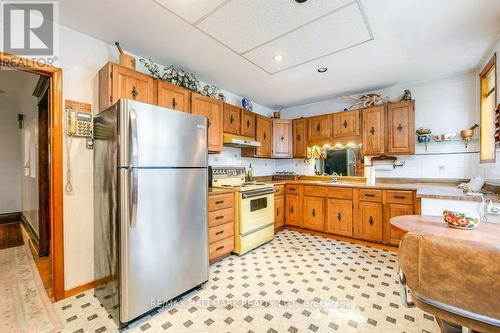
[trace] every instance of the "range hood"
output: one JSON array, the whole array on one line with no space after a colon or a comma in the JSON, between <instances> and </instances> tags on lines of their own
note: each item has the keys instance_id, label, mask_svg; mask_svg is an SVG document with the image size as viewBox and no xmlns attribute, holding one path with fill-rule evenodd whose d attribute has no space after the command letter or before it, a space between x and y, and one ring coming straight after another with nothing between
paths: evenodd
<instances>
[{"instance_id":1,"label":"range hood","mask_svg":"<svg viewBox=\"0 0 500 333\"><path fill-rule=\"evenodd\" d=\"M230 134L224 133L223 136L223 144L226 146L238 148L255 147L259 147L261 146L260 142L256 141L251 138Z\"/></svg>"}]
</instances>

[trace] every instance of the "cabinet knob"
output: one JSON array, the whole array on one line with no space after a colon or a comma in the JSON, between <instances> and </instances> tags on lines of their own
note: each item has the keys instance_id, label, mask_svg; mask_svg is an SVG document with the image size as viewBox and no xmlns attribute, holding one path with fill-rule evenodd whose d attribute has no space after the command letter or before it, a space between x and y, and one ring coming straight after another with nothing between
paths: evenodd
<instances>
[{"instance_id":1,"label":"cabinet knob","mask_svg":"<svg viewBox=\"0 0 500 333\"><path fill-rule=\"evenodd\" d=\"M347 124L347 120L344 120L343 124L344 128L347 128L348 122Z\"/></svg>"},{"instance_id":2,"label":"cabinet knob","mask_svg":"<svg viewBox=\"0 0 500 333\"><path fill-rule=\"evenodd\" d=\"M173 109L176 109L177 103L175 97L172 99L172 105Z\"/></svg>"},{"instance_id":3,"label":"cabinet knob","mask_svg":"<svg viewBox=\"0 0 500 333\"><path fill-rule=\"evenodd\" d=\"M320 124L318 123L316 127L316 131L319 132L320 132Z\"/></svg>"},{"instance_id":4,"label":"cabinet knob","mask_svg":"<svg viewBox=\"0 0 500 333\"><path fill-rule=\"evenodd\" d=\"M133 86L132 89L131 94L134 100L135 98L136 100L137 95L138 97L138 92L135 86Z\"/></svg>"},{"instance_id":5,"label":"cabinet knob","mask_svg":"<svg viewBox=\"0 0 500 333\"><path fill-rule=\"evenodd\" d=\"M300 141L301 140L301 136L299 133L297 136L297 140Z\"/></svg>"},{"instance_id":6,"label":"cabinet knob","mask_svg":"<svg viewBox=\"0 0 500 333\"><path fill-rule=\"evenodd\" d=\"M401 132L403 128L403 126L401 124L400 122L397 128L398 131Z\"/></svg>"},{"instance_id":7,"label":"cabinet knob","mask_svg":"<svg viewBox=\"0 0 500 333\"><path fill-rule=\"evenodd\" d=\"M232 114L230 116L230 123L232 124L234 122L234 118Z\"/></svg>"},{"instance_id":8,"label":"cabinet knob","mask_svg":"<svg viewBox=\"0 0 500 333\"><path fill-rule=\"evenodd\" d=\"M281 136L280 139L282 141L284 141L284 136Z\"/></svg>"},{"instance_id":9,"label":"cabinet knob","mask_svg":"<svg viewBox=\"0 0 500 333\"><path fill-rule=\"evenodd\" d=\"M368 222L370 225L371 227L373 225L374 221L372 216L371 215L368 221Z\"/></svg>"},{"instance_id":10,"label":"cabinet knob","mask_svg":"<svg viewBox=\"0 0 500 333\"><path fill-rule=\"evenodd\" d=\"M265 132L263 134L263 139L266 140L267 136Z\"/></svg>"},{"instance_id":11,"label":"cabinet knob","mask_svg":"<svg viewBox=\"0 0 500 333\"><path fill-rule=\"evenodd\" d=\"M292 205L290 208L290 211L293 215L294 210Z\"/></svg>"},{"instance_id":12,"label":"cabinet knob","mask_svg":"<svg viewBox=\"0 0 500 333\"><path fill-rule=\"evenodd\" d=\"M279 216L279 208L277 208L276 211L276 215Z\"/></svg>"},{"instance_id":13,"label":"cabinet knob","mask_svg":"<svg viewBox=\"0 0 500 333\"><path fill-rule=\"evenodd\" d=\"M371 135L374 135L375 133L375 128L372 126L370 130Z\"/></svg>"},{"instance_id":14,"label":"cabinet knob","mask_svg":"<svg viewBox=\"0 0 500 333\"><path fill-rule=\"evenodd\" d=\"M250 120L247 120L246 125L247 123L247 128L249 128L251 123L250 124Z\"/></svg>"},{"instance_id":15,"label":"cabinet knob","mask_svg":"<svg viewBox=\"0 0 500 333\"><path fill-rule=\"evenodd\" d=\"M224 231L220 231L215 233L217 234L215 235L220 235L224 233Z\"/></svg>"},{"instance_id":16,"label":"cabinet knob","mask_svg":"<svg viewBox=\"0 0 500 333\"><path fill-rule=\"evenodd\" d=\"M338 222L339 220L340 222L342 217L340 211L337 215Z\"/></svg>"},{"instance_id":17,"label":"cabinet knob","mask_svg":"<svg viewBox=\"0 0 500 333\"><path fill-rule=\"evenodd\" d=\"M315 217L315 213L316 215L315 210L315 209L312 209L312 216Z\"/></svg>"}]
</instances>

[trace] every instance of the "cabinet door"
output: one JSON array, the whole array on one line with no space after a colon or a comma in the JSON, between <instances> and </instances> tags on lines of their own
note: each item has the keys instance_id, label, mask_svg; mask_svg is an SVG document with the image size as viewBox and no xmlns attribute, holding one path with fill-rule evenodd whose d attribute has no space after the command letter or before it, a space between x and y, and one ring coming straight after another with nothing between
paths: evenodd
<instances>
[{"instance_id":1,"label":"cabinet door","mask_svg":"<svg viewBox=\"0 0 500 333\"><path fill-rule=\"evenodd\" d=\"M306 142L306 119L298 119L293 121L293 158L305 158L306 156L307 143Z\"/></svg>"},{"instance_id":2,"label":"cabinet door","mask_svg":"<svg viewBox=\"0 0 500 333\"><path fill-rule=\"evenodd\" d=\"M272 119L273 127L272 131L273 135L273 139L272 158L292 158L292 120L276 119Z\"/></svg>"},{"instance_id":3,"label":"cabinet door","mask_svg":"<svg viewBox=\"0 0 500 333\"><path fill-rule=\"evenodd\" d=\"M320 231L324 231L324 223L325 203L325 199L320 197L304 196L303 207L303 227L307 229L315 230Z\"/></svg>"},{"instance_id":4,"label":"cabinet door","mask_svg":"<svg viewBox=\"0 0 500 333\"><path fill-rule=\"evenodd\" d=\"M393 245L398 246L401 238L403 234L396 230L391 228L390 221L391 218L404 215L413 215L414 213L413 205L395 204L388 204L384 206L384 215L383 238L384 242Z\"/></svg>"},{"instance_id":5,"label":"cabinet door","mask_svg":"<svg viewBox=\"0 0 500 333\"><path fill-rule=\"evenodd\" d=\"M353 205L351 200L328 199L327 204L327 208L328 214L326 226L325 231L327 232L336 234L344 236L352 237L353 233L352 227L352 221Z\"/></svg>"},{"instance_id":6,"label":"cabinet door","mask_svg":"<svg viewBox=\"0 0 500 333\"><path fill-rule=\"evenodd\" d=\"M241 121L240 116L241 116L240 112L240 108L237 107L230 104L224 103L224 111L223 130L225 133L229 133L237 135L241 134L240 133L240 129Z\"/></svg>"},{"instance_id":7,"label":"cabinet door","mask_svg":"<svg viewBox=\"0 0 500 333\"><path fill-rule=\"evenodd\" d=\"M408 101L399 103L389 104L387 108L387 152L393 154L414 154L415 150L415 130L414 101Z\"/></svg>"},{"instance_id":8,"label":"cabinet door","mask_svg":"<svg viewBox=\"0 0 500 333\"><path fill-rule=\"evenodd\" d=\"M272 123L271 119L258 115L256 117L256 140L261 143L261 146L256 148L256 157L272 157Z\"/></svg>"},{"instance_id":9,"label":"cabinet door","mask_svg":"<svg viewBox=\"0 0 500 333\"><path fill-rule=\"evenodd\" d=\"M137 71L112 64L112 91L111 104L113 104L121 98L124 98L134 100L145 103L153 104L154 100L154 80L150 77Z\"/></svg>"},{"instance_id":10,"label":"cabinet door","mask_svg":"<svg viewBox=\"0 0 500 333\"><path fill-rule=\"evenodd\" d=\"M169 83L164 81L157 81L157 102L159 106L169 108L178 111L186 112L190 112L190 92L186 89Z\"/></svg>"},{"instance_id":11,"label":"cabinet door","mask_svg":"<svg viewBox=\"0 0 500 333\"><path fill-rule=\"evenodd\" d=\"M204 116L208 118L208 148L209 152L215 152L217 153L222 151L223 143L223 134L222 130L223 124L223 102L209 97L194 93L191 93L191 113Z\"/></svg>"},{"instance_id":12,"label":"cabinet door","mask_svg":"<svg viewBox=\"0 0 500 333\"><path fill-rule=\"evenodd\" d=\"M307 119L308 125L308 140L317 140L328 139L331 134L331 115L323 115L325 116L320 116L309 118Z\"/></svg>"},{"instance_id":13,"label":"cabinet door","mask_svg":"<svg viewBox=\"0 0 500 333\"><path fill-rule=\"evenodd\" d=\"M284 197L285 196L281 195L279 196L275 196L274 200L275 214L274 222L275 228L278 228L284 225L284 212L285 214L284 207Z\"/></svg>"},{"instance_id":14,"label":"cabinet door","mask_svg":"<svg viewBox=\"0 0 500 333\"><path fill-rule=\"evenodd\" d=\"M353 110L355 111L340 112L333 114L333 136L334 138L359 136L360 130L360 117L359 110Z\"/></svg>"},{"instance_id":15,"label":"cabinet door","mask_svg":"<svg viewBox=\"0 0 500 333\"><path fill-rule=\"evenodd\" d=\"M363 118L362 121L363 125L362 136L362 143L363 155L372 155L383 154L385 151L385 106L379 106L362 110L362 114Z\"/></svg>"},{"instance_id":16,"label":"cabinet door","mask_svg":"<svg viewBox=\"0 0 500 333\"><path fill-rule=\"evenodd\" d=\"M355 236L365 240L380 242L382 241L382 203L359 201L359 208L358 221L355 221L355 229L357 233Z\"/></svg>"},{"instance_id":17,"label":"cabinet door","mask_svg":"<svg viewBox=\"0 0 500 333\"><path fill-rule=\"evenodd\" d=\"M255 138L255 113L249 111L243 110L241 110L241 125L240 127L241 131L241 135L244 136L248 137Z\"/></svg>"},{"instance_id":18,"label":"cabinet door","mask_svg":"<svg viewBox=\"0 0 500 333\"><path fill-rule=\"evenodd\" d=\"M300 218L299 220L300 215L299 196L297 195L285 195L285 224L288 225L296 226L300 226Z\"/></svg>"}]
</instances>

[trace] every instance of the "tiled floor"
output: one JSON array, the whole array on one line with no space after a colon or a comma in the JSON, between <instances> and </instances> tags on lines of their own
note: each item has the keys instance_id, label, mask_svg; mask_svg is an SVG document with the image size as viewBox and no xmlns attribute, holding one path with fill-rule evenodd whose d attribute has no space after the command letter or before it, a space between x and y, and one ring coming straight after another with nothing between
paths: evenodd
<instances>
[{"instance_id":1,"label":"tiled floor","mask_svg":"<svg viewBox=\"0 0 500 333\"><path fill-rule=\"evenodd\" d=\"M273 241L242 257L232 256L210 267L210 280L204 290L193 293L176 305L165 308L131 326L127 332L313 332L439 332L434 318L416 309L405 309L400 303L397 279L397 258L396 253L284 230L277 234ZM56 309L66 325L64 332L115 332L117 327L90 292L55 303Z\"/></svg>"}]
</instances>

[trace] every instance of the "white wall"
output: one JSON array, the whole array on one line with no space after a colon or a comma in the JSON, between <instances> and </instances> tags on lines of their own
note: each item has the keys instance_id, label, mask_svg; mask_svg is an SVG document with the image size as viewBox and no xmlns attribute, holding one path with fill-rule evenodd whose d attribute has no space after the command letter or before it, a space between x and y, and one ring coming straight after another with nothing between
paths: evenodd
<instances>
[{"instance_id":1,"label":"white wall","mask_svg":"<svg viewBox=\"0 0 500 333\"><path fill-rule=\"evenodd\" d=\"M21 157L23 161L28 167L22 169L22 187L21 191L22 201L22 211L25 217L30 224L37 235L39 234L39 195L38 186L39 179L38 175L39 165L38 153L39 149L38 140L38 103L37 98L32 96L32 93L38 80L38 75L32 75L27 81L22 92L20 102L20 111L24 116L24 123L21 138Z\"/></svg>"},{"instance_id":2,"label":"white wall","mask_svg":"<svg viewBox=\"0 0 500 333\"><path fill-rule=\"evenodd\" d=\"M410 89L416 102L415 113L416 128L421 127L430 127L434 134L453 132L458 132L462 129L466 129L479 122L479 114L477 106L478 94L477 73L464 73L459 75L426 82L395 86L381 90L381 92L392 98L398 98L404 89ZM448 143L436 143L428 145L427 152L424 145L416 144L416 154L412 156L402 156L398 159L405 162L405 166L392 171L377 171L377 177L444 178L470 178L479 172L479 165L478 142L471 142L467 150L461 141ZM342 99L333 99L317 103L284 109L281 115L285 118L295 118L341 111L352 103ZM304 170L310 174L314 172L313 167L305 167L301 160L289 160L277 162L277 169L298 170ZM490 178L499 176L486 170L481 170L484 175ZM477 130L474 138L478 138Z\"/></svg>"},{"instance_id":3,"label":"white wall","mask_svg":"<svg viewBox=\"0 0 500 333\"><path fill-rule=\"evenodd\" d=\"M21 131L18 126L19 102L15 99L4 95L0 95L0 186L0 214L19 212L21 211L21 172L22 166L21 143Z\"/></svg>"}]
</instances>

